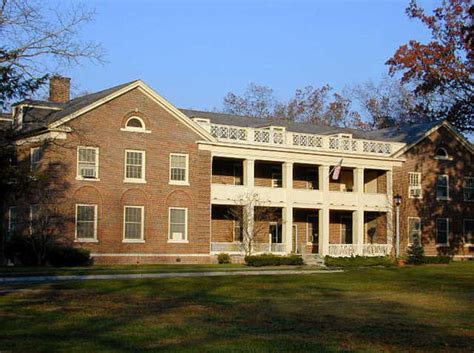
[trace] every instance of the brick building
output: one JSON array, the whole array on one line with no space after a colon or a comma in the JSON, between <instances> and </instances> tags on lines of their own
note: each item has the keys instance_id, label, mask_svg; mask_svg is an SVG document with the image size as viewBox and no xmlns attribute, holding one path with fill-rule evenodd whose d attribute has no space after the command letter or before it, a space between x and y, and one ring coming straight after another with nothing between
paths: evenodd
<instances>
[{"instance_id":1,"label":"brick building","mask_svg":"<svg viewBox=\"0 0 474 353\"><path fill-rule=\"evenodd\" d=\"M12 114L18 135L16 143L18 164L39 171L52 171L50 184L61 185L61 194L52 199L46 191L25 197L7 206L5 214L8 224L6 237L32 228L27 225L45 202L55 204L64 216L64 234L77 246L90 249L96 263L177 262L210 262L216 253L242 254L242 238L249 228L255 229L254 252L295 253L341 256L359 255L378 256L393 253L394 235L393 193L403 195L400 232L403 252L410 241L422 240L429 255L445 254L472 256L474 177L472 166L472 146L447 123L420 124L404 129L386 129L371 132L283 121L277 123L254 118L176 108L141 81L135 81L71 100L69 96L69 79L56 77L51 80L49 101L26 100L15 104ZM255 215L265 208L265 217L237 217L239 208L244 215ZM335 168L340 172L337 179L331 173ZM256 222L245 223L250 218Z\"/></svg>"}]
</instances>

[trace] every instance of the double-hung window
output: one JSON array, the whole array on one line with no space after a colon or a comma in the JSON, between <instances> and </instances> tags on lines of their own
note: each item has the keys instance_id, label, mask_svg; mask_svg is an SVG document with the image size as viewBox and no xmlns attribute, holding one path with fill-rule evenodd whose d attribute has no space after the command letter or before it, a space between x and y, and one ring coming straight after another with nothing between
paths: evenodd
<instances>
[{"instance_id":1,"label":"double-hung window","mask_svg":"<svg viewBox=\"0 0 474 353\"><path fill-rule=\"evenodd\" d=\"M465 244L470 245L474 245L474 219L464 219L463 223L465 242Z\"/></svg>"},{"instance_id":2,"label":"double-hung window","mask_svg":"<svg viewBox=\"0 0 474 353\"><path fill-rule=\"evenodd\" d=\"M9 208L8 230L8 234L9 238L17 234L18 230L19 216L18 211L18 207L13 206Z\"/></svg>"},{"instance_id":3,"label":"double-hung window","mask_svg":"<svg viewBox=\"0 0 474 353\"><path fill-rule=\"evenodd\" d=\"M449 198L449 179L448 175L438 175L437 178L437 189L436 187L437 193L437 199L440 200L448 200Z\"/></svg>"},{"instance_id":4,"label":"double-hung window","mask_svg":"<svg viewBox=\"0 0 474 353\"><path fill-rule=\"evenodd\" d=\"M188 184L188 154L182 154L170 153L170 184L184 184L184 185Z\"/></svg>"},{"instance_id":5,"label":"double-hung window","mask_svg":"<svg viewBox=\"0 0 474 353\"><path fill-rule=\"evenodd\" d=\"M41 225L40 208L38 204L32 204L34 205L30 205L30 233L31 235L35 234L38 230L41 230Z\"/></svg>"},{"instance_id":6,"label":"double-hung window","mask_svg":"<svg viewBox=\"0 0 474 353\"><path fill-rule=\"evenodd\" d=\"M408 240L409 244L415 244L413 243L421 244L421 222L420 218L416 217L408 217Z\"/></svg>"},{"instance_id":7,"label":"double-hung window","mask_svg":"<svg viewBox=\"0 0 474 353\"><path fill-rule=\"evenodd\" d=\"M97 205L89 204L76 204L76 241L80 241L89 242L97 241Z\"/></svg>"},{"instance_id":8,"label":"double-hung window","mask_svg":"<svg viewBox=\"0 0 474 353\"><path fill-rule=\"evenodd\" d=\"M169 242L187 242L187 208L177 208L171 207L173 208L169 208Z\"/></svg>"},{"instance_id":9,"label":"double-hung window","mask_svg":"<svg viewBox=\"0 0 474 353\"><path fill-rule=\"evenodd\" d=\"M449 219L447 218L437 218L436 221L436 244L439 246L448 246L449 244Z\"/></svg>"},{"instance_id":10,"label":"double-hung window","mask_svg":"<svg viewBox=\"0 0 474 353\"><path fill-rule=\"evenodd\" d=\"M409 180L409 189L408 187L409 198L420 198L422 197L421 178L421 173L410 172L409 174L408 172Z\"/></svg>"},{"instance_id":11,"label":"double-hung window","mask_svg":"<svg viewBox=\"0 0 474 353\"><path fill-rule=\"evenodd\" d=\"M474 177L465 177L464 180L463 190L464 196L464 201L474 201Z\"/></svg>"},{"instance_id":12,"label":"double-hung window","mask_svg":"<svg viewBox=\"0 0 474 353\"><path fill-rule=\"evenodd\" d=\"M43 152L41 147L34 147L30 149L30 160L31 170L36 170L39 166L42 158Z\"/></svg>"},{"instance_id":13,"label":"double-hung window","mask_svg":"<svg viewBox=\"0 0 474 353\"><path fill-rule=\"evenodd\" d=\"M145 183L145 151L131 150L125 150L125 182L132 182Z\"/></svg>"},{"instance_id":14,"label":"double-hung window","mask_svg":"<svg viewBox=\"0 0 474 353\"><path fill-rule=\"evenodd\" d=\"M124 206L124 233L123 237L125 242L144 242L144 206Z\"/></svg>"},{"instance_id":15,"label":"double-hung window","mask_svg":"<svg viewBox=\"0 0 474 353\"><path fill-rule=\"evenodd\" d=\"M77 152L77 179L82 180L86 179L89 180L97 180L99 177L99 149L94 147L78 147Z\"/></svg>"}]
</instances>

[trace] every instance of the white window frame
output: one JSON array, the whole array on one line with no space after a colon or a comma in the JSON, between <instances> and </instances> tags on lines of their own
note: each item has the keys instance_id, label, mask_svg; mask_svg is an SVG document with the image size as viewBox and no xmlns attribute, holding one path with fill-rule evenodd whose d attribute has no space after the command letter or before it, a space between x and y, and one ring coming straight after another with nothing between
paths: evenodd
<instances>
[{"instance_id":1,"label":"white window frame","mask_svg":"<svg viewBox=\"0 0 474 353\"><path fill-rule=\"evenodd\" d=\"M172 185L184 185L189 186L189 156L188 154L178 153L170 153L169 158L169 184ZM180 157L185 157L185 180L172 180L172 157L175 157L173 156Z\"/></svg>"},{"instance_id":2,"label":"white window frame","mask_svg":"<svg viewBox=\"0 0 474 353\"><path fill-rule=\"evenodd\" d=\"M97 235L97 225L98 213L97 211L98 209L96 204L76 204L75 207L75 242L98 242ZM81 206L85 206L94 207L94 237L92 238L78 238L77 233L77 226L78 212L78 208Z\"/></svg>"},{"instance_id":3,"label":"white window frame","mask_svg":"<svg viewBox=\"0 0 474 353\"><path fill-rule=\"evenodd\" d=\"M144 213L145 206L129 205L124 205L123 212L123 221L122 225L123 231L123 235L122 242L125 243L144 243L145 241L145 211ZM129 208L139 208L141 211L141 228L140 226L141 233L141 237L138 239L129 239L125 238L125 234L126 226L125 228L126 220L126 209Z\"/></svg>"},{"instance_id":4,"label":"white window frame","mask_svg":"<svg viewBox=\"0 0 474 353\"><path fill-rule=\"evenodd\" d=\"M33 158L35 155L35 151L41 151L42 149L42 147L31 147L30 150L30 170L36 170L40 164L41 163L42 155L40 155L40 157L38 161L34 161Z\"/></svg>"},{"instance_id":5,"label":"white window frame","mask_svg":"<svg viewBox=\"0 0 474 353\"><path fill-rule=\"evenodd\" d=\"M140 150L126 149L124 155L124 182L129 183L146 183L146 151ZM137 153L141 153L142 155L142 177L140 178L128 178L127 175L127 154L128 152Z\"/></svg>"},{"instance_id":6,"label":"white window frame","mask_svg":"<svg viewBox=\"0 0 474 353\"><path fill-rule=\"evenodd\" d=\"M316 244L309 240L310 230L309 232L310 219L313 218L317 220L318 225L319 225L319 221L318 216L314 215L307 215L306 220L306 243L309 245ZM319 233L319 228L318 231L318 238L320 234Z\"/></svg>"},{"instance_id":7,"label":"white window frame","mask_svg":"<svg viewBox=\"0 0 474 353\"><path fill-rule=\"evenodd\" d=\"M125 125L126 126L120 129L121 131L130 132L147 133L151 133L151 131L146 129L146 125L144 121L141 117L137 116L133 115L135 116L131 116L126 120ZM133 120L131 119L136 119L140 121L142 125L142 127L141 128L135 127L131 127L127 126L130 120Z\"/></svg>"},{"instance_id":8,"label":"white window frame","mask_svg":"<svg viewBox=\"0 0 474 353\"><path fill-rule=\"evenodd\" d=\"M474 222L474 219L467 218L469 219L463 219L463 227L464 243L465 241L464 246L470 247L474 246L474 233L471 237L471 242L469 242L467 241L466 226L466 221L473 222Z\"/></svg>"},{"instance_id":9,"label":"white window frame","mask_svg":"<svg viewBox=\"0 0 474 353\"><path fill-rule=\"evenodd\" d=\"M87 181L100 181L99 174L99 148L97 147L83 146L79 146L77 147L76 166L76 180ZM96 172L96 176L92 178L84 177L80 175L80 171L79 164L80 164L79 157L79 150L82 149L88 149L95 150L96 154L95 166Z\"/></svg>"},{"instance_id":10,"label":"white window frame","mask_svg":"<svg viewBox=\"0 0 474 353\"><path fill-rule=\"evenodd\" d=\"M450 225L450 219L448 218L436 218L436 247L449 247ZM438 243L438 220L446 220L446 234L447 232L446 239L446 243Z\"/></svg>"},{"instance_id":11,"label":"white window frame","mask_svg":"<svg viewBox=\"0 0 474 353\"><path fill-rule=\"evenodd\" d=\"M452 158L450 157L448 152L446 148L442 147L437 147L435 151L435 159L440 160L451 160ZM438 150L440 150L440 149L444 150L445 154L445 156L441 156L437 154Z\"/></svg>"},{"instance_id":12,"label":"white window frame","mask_svg":"<svg viewBox=\"0 0 474 353\"><path fill-rule=\"evenodd\" d=\"M168 212L168 243L189 243L188 236L188 208L180 207L169 207ZM180 240L176 240L172 239L171 230L171 214L172 210L184 210L185 212L185 234L184 239Z\"/></svg>"},{"instance_id":13,"label":"white window frame","mask_svg":"<svg viewBox=\"0 0 474 353\"><path fill-rule=\"evenodd\" d=\"M409 172L408 175L408 192L409 198L414 199L421 199L422 197L422 176L420 172ZM418 184L413 186L412 181L412 176L416 176L418 180ZM418 196L415 196L417 192L418 192ZM412 196L412 192L413 190L413 194Z\"/></svg>"},{"instance_id":14,"label":"white window frame","mask_svg":"<svg viewBox=\"0 0 474 353\"><path fill-rule=\"evenodd\" d=\"M466 194L465 192L468 188L466 187L467 183L467 180L472 180L474 186L474 177L470 177L470 176L468 177L464 177L463 183L464 181L463 188L463 200L467 202L474 202L474 199L470 200L466 198ZM469 189L473 191L470 192L474 193L474 187L470 188Z\"/></svg>"},{"instance_id":15,"label":"white window frame","mask_svg":"<svg viewBox=\"0 0 474 353\"><path fill-rule=\"evenodd\" d=\"M419 243L421 246L422 242L422 227L421 218L419 217L407 217L407 241L408 245L412 245L413 244L410 240L410 220L413 219L417 219L419 223L420 226L419 231Z\"/></svg>"},{"instance_id":16,"label":"white window frame","mask_svg":"<svg viewBox=\"0 0 474 353\"><path fill-rule=\"evenodd\" d=\"M450 200L449 183L449 175L445 174L438 174L436 177L436 199L439 200ZM446 179L446 189L447 187L446 197L438 195L438 183L439 177L445 177Z\"/></svg>"}]
</instances>

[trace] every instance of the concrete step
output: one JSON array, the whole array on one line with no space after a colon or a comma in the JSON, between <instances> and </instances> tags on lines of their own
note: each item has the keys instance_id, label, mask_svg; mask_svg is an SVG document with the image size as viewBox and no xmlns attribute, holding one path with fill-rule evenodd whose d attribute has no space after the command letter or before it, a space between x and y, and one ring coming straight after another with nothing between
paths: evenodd
<instances>
[{"instance_id":1,"label":"concrete step","mask_svg":"<svg viewBox=\"0 0 474 353\"><path fill-rule=\"evenodd\" d=\"M324 263L324 258L317 254L304 254L306 255L302 255L304 263L309 266L313 266L326 267Z\"/></svg>"}]
</instances>

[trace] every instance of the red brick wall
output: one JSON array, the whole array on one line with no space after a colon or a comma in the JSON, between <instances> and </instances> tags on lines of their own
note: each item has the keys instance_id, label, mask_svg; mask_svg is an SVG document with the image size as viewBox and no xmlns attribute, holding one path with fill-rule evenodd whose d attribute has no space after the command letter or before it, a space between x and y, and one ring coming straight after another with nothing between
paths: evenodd
<instances>
[{"instance_id":1,"label":"red brick wall","mask_svg":"<svg viewBox=\"0 0 474 353\"><path fill-rule=\"evenodd\" d=\"M474 203L463 201L462 179L466 176L474 176L473 165L473 156L465 146L455 138L453 134L445 127L441 127L408 151L402 156L407 159L403 166L394 170L394 196L398 193L403 197L400 220L401 249L405 252L408 242L408 217L420 217L422 226L422 237L426 255L451 254L474 254L474 248L463 247L463 219L474 218ZM450 218L450 240L451 246L448 248L436 247L436 218ZM408 172L422 172L423 199L409 199L408 194ZM436 178L438 174L449 174L449 193L451 200L443 201L436 199ZM452 160L439 160L434 158L437 146L444 146Z\"/></svg>"}]
</instances>

